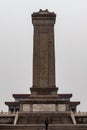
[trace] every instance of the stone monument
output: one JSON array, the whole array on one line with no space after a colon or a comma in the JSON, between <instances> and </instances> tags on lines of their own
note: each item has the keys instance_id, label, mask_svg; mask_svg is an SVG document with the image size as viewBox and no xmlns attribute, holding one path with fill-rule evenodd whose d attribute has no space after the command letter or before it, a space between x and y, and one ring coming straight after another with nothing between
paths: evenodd
<instances>
[{"instance_id":1,"label":"stone monument","mask_svg":"<svg viewBox=\"0 0 87 130\"><path fill-rule=\"evenodd\" d=\"M13 94L13 96L15 100L14 102L5 102L6 105L8 105L8 113L7 115L3 113L1 114L0 119L0 129L5 130L13 129L16 130L43 130L52 130L50 129L57 130L57 129L64 130L86 130L87 128L87 124L86 126L87 120L87 114L81 114L83 115L77 113L77 106L81 103L77 101L69 101L72 96L72 94L61 94L57 93L58 89L56 86L55 79L55 62L54 33L54 26L56 18L56 14L54 12L50 12L46 9L47 10L41 10L38 12L34 12L32 15L32 22L34 27L34 31L33 44L34 42L33 49L33 84L31 88L30 87L31 93L32 94Z\"/></svg>"}]
</instances>

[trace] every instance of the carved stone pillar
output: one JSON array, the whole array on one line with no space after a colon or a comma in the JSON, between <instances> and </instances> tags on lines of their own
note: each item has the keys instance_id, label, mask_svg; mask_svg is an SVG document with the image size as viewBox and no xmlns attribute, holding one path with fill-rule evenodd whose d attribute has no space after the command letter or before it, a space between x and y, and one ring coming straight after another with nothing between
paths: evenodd
<instances>
[{"instance_id":1,"label":"carved stone pillar","mask_svg":"<svg viewBox=\"0 0 87 130\"><path fill-rule=\"evenodd\" d=\"M55 86L55 59L54 42L54 27L56 16L56 14L52 12L48 12L48 10L39 10L41 11L32 14L32 22L34 26L34 34L33 41L34 39L33 58L33 87L31 89L31 93L34 94L38 94L42 95L45 94L50 95L48 94L53 94L57 93L57 88Z\"/></svg>"}]
</instances>

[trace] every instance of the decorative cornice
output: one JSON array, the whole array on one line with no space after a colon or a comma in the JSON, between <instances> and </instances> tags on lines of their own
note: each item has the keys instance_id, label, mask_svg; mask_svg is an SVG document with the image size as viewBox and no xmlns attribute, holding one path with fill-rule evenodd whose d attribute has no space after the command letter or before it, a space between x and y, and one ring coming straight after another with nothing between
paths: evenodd
<instances>
[{"instance_id":1,"label":"decorative cornice","mask_svg":"<svg viewBox=\"0 0 87 130\"><path fill-rule=\"evenodd\" d=\"M49 12L48 9L44 10L40 9L38 12L34 12L32 15L32 17L39 17L37 16L42 17L46 16L45 17L47 16L48 17L56 17L56 14L53 12Z\"/></svg>"},{"instance_id":2,"label":"decorative cornice","mask_svg":"<svg viewBox=\"0 0 87 130\"><path fill-rule=\"evenodd\" d=\"M72 96L72 94L58 94L60 98L71 98Z\"/></svg>"},{"instance_id":3,"label":"decorative cornice","mask_svg":"<svg viewBox=\"0 0 87 130\"><path fill-rule=\"evenodd\" d=\"M5 102L6 105L11 106L15 106L19 105L19 102Z\"/></svg>"},{"instance_id":4,"label":"decorative cornice","mask_svg":"<svg viewBox=\"0 0 87 130\"><path fill-rule=\"evenodd\" d=\"M80 104L80 102L78 101L73 101L69 103L71 105L69 106L74 105L76 106Z\"/></svg>"},{"instance_id":5,"label":"decorative cornice","mask_svg":"<svg viewBox=\"0 0 87 130\"><path fill-rule=\"evenodd\" d=\"M15 98L29 98L30 94L13 94L12 96Z\"/></svg>"}]
</instances>

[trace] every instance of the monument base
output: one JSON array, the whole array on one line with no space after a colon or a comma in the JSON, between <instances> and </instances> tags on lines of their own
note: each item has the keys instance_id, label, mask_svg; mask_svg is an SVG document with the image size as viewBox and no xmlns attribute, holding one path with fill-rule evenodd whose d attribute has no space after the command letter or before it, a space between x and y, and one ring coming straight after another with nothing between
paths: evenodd
<instances>
[{"instance_id":1,"label":"monument base","mask_svg":"<svg viewBox=\"0 0 87 130\"><path fill-rule=\"evenodd\" d=\"M17 123L18 124L28 124L26 125L31 124L45 124L45 119L48 118L49 122L49 124L73 124L73 121L71 117L71 113L69 112L64 113L66 112L33 112L25 113L21 112L23 113L19 113L19 117Z\"/></svg>"},{"instance_id":2,"label":"monument base","mask_svg":"<svg viewBox=\"0 0 87 130\"><path fill-rule=\"evenodd\" d=\"M33 95L53 95L57 94L58 88L54 87L50 88L43 88L45 87L41 88L34 88L34 85L31 89L30 87L31 93Z\"/></svg>"}]
</instances>

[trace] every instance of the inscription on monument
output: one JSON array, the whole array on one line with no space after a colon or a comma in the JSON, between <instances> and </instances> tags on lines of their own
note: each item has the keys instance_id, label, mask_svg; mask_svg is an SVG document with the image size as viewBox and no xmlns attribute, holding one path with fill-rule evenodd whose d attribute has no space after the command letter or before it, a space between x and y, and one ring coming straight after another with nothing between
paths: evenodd
<instances>
[{"instance_id":1,"label":"inscription on monument","mask_svg":"<svg viewBox=\"0 0 87 130\"><path fill-rule=\"evenodd\" d=\"M55 104L34 104L33 107L33 111L56 111L55 106Z\"/></svg>"},{"instance_id":2,"label":"inscription on monument","mask_svg":"<svg viewBox=\"0 0 87 130\"><path fill-rule=\"evenodd\" d=\"M28 104L23 104L23 111L30 111L30 105Z\"/></svg>"},{"instance_id":3,"label":"inscription on monument","mask_svg":"<svg viewBox=\"0 0 87 130\"><path fill-rule=\"evenodd\" d=\"M58 111L66 111L66 105L64 104L59 104L58 107Z\"/></svg>"},{"instance_id":4,"label":"inscription on monument","mask_svg":"<svg viewBox=\"0 0 87 130\"><path fill-rule=\"evenodd\" d=\"M48 37L47 33L40 33L40 86L44 87L42 86L47 87L48 85L48 45L47 40L48 42L48 38L47 35Z\"/></svg>"}]
</instances>

